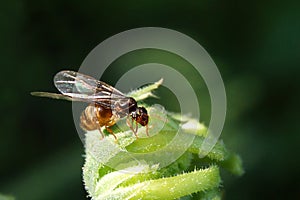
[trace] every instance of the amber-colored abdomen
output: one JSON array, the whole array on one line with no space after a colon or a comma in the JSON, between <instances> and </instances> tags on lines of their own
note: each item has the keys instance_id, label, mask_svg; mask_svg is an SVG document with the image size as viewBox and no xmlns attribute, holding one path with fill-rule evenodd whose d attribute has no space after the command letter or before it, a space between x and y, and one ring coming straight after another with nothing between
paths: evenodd
<instances>
[{"instance_id":1,"label":"amber-colored abdomen","mask_svg":"<svg viewBox=\"0 0 300 200\"><path fill-rule=\"evenodd\" d=\"M107 109L97 104L90 104L90 105L86 107L86 108L82 113L80 119L80 125L82 129L89 131L98 129L101 127L106 126L104 127L109 127L115 124L116 122L112 119L114 118L111 109Z\"/></svg>"}]
</instances>

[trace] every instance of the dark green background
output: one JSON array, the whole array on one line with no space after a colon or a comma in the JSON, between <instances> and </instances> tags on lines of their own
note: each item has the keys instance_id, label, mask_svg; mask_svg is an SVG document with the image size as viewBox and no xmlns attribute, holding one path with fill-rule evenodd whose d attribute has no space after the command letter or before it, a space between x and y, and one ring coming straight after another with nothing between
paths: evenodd
<instances>
[{"instance_id":1,"label":"dark green background","mask_svg":"<svg viewBox=\"0 0 300 200\"><path fill-rule=\"evenodd\" d=\"M299 114L300 30L300 3L289 1L283 3L254 1L249 2L229 1L182 1L181 3L169 0L165 1L131 1L107 2L101 1L97 3L78 1L13 1L1 2L0 11L1 98L0 181L0 193L10 194L20 199L85 199L86 194L82 183L81 168L83 164L83 147L73 124L71 104L67 102L35 98L28 94L32 91L40 90L56 92L52 81L54 74L63 69L77 70L86 55L98 44L110 36L132 28L151 26L170 28L184 33L198 41L209 53L217 64L224 80L228 101L227 118L222 137L229 148L237 152L242 156L246 172L241 178L236 178L224 172L225 199L269 199L300 198L299 181ZM203 121L208 125L209 109L207 92L203 92ZM118 72L117 68L106 75L106 80L116 80ZM164 103L163 96L160 103Z\"/></svg>"}]
</instances>

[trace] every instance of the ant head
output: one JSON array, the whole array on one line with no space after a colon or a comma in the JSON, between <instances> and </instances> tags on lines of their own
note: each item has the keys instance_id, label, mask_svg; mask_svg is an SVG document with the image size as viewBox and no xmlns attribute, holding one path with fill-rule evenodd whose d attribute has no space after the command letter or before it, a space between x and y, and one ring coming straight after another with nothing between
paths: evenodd
<instances>
[{"instance_id":1,"label":"ant head","mask_svg":"<svg viewBox=\"0 0 300 200\"><path fill-rule=\"evenodd\" d=\"M143 126L146 126L148 123L149 117L147 111L144 107L138 107L137 110L137 115L135 120L140 124Z\"/></svg>"}]
</instances>

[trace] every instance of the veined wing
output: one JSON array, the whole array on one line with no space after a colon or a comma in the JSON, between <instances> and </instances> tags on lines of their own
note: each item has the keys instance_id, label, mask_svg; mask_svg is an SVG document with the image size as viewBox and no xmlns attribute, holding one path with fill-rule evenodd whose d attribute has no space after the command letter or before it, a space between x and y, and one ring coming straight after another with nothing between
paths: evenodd
<instances>
[{"instance_id":1,"label":"veined wing","mask_svg":"<svg viewBox=\"0 0 300 200\"><path fill-rule=\"evenodd\" d=\"M74 98L61 94L46 92L31 92L30 94L34 96L43 97L47 98L58 99L70 101L82 101L84 100Z\"/></svg>"},{"instance_id":2,"label":"veined wing","mask_svg":"<svg viewBox=\"0 0 300 200\"><path fill-rule=\"evenodd\" d=\"M54 78L54 83L57 89L64 95L74 98L81 99L85 99L86 101L99 102L105 100L109 100L109 99L113 101L117 99L127 98L123 93L108 84L105 83L94 78L77 72L71 71L65 70L67 71L62 71L56 74Z\"/></svg>"},{"instance_id":3,"label":"veined wing","mask_svg":"<svg viewBox=\"0 0 300 200\"><path fill-rule=\"evenodd\" d=\"M96 101L93 99L89 99L76 97L72 97L62 94L53 93L47 92L31 92L31 95L41 97L50 98L54 99L63 100L79 102L84 102L91 103L93 102L97 104L97 103L107 108L114 108L117 101L117 99L114 100L110 99L99 99ZM125 96L124 100L129 98L127 98Z\"/></svg>"}]
</instances>

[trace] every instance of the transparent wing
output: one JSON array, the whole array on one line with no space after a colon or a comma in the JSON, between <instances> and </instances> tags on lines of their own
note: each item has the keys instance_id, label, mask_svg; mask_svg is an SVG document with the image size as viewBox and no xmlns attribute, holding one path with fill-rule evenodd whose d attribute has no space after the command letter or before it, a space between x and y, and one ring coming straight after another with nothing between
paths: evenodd
<instances>
[{"instance_id":1,"label":"transparent wing","mask_svg":"<svg viewBox=\"0 0 300 200\"><path fill-rule=\"evenodd\" d=\"M114 101L118 99L127 98L123 93L111 86L101 81L97 80L92 77L77 72L71 71L61 71L55 75L54 79L54 83L56 87L62 94L73 98L80 99L88 101L97 102L105 101L109 100Z\"/></svg>"},{"instance_id":2,"label":"transparent wing","mask_svg":"<svg viewBox=\"0 0 300 200\"><path fill-rule=\"evenodd\" d=\"M58 99L72 101L84 101L79 99L74 98L61 94L46 92L31 92L30 94L34 96L43 97L47 98Z\"/></svg>"},{"instance_id":3,"label":"transparent wing","mask_svg":"<svg viewBox=\"0 0 300 200\"><path fill-rule=\"evenodd\" d=\"M34 96L49 98L63 100L71 101L84 102L89 102L89 103L93 102L97 104L99 104L107 108L114 108L117 101L118 100L104 99L100 99L99 101L95 101L92 99L88 100L84 98L72 97L62 94L53 93L47 92L31 92L30 94ZM124 100L129 98L123 98ZM121 101L122 103L122 100Z\"/></svg>"}]
</instances>

